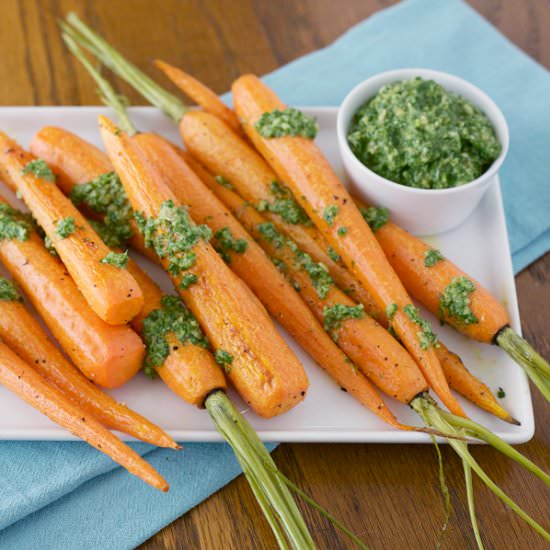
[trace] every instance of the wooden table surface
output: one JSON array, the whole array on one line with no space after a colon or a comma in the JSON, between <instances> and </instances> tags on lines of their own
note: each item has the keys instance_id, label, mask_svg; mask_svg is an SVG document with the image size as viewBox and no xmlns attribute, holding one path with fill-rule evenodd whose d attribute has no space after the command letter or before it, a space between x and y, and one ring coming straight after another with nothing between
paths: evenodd
<instances>
[{"instance_id":1,"label":"wooden table surface","mask_svg":"<svg viewBox=\"0 0 550 550\"><path fill-rule=\"evenodd\" d=\"M329 44L349 27L394 2L370 0L335 1L327 0L201 0L192 1L160 0L0 0L0 105L84 105L97 103L94 85L64 50L55 21L73 8L146 71L158 78L150 63L154 57L161 57L186 69L219 92L226 91L232 80L242 72L266 73L302 55ZM351 444L282 444L273 454L280 469L365 539L373 549L434 548L444 517L434 450L430 445L406 446ZM242 476L143 544L143 550L194 548L255 549L274 548L275 542ZM545 66L550 68L550 0L471 0L471 4L522 49ZM548 358L550 354L547 324L550 320L550 294L549 290L550 254L519 274L516 280L525 336ZM544 548L542 540L478 482L476 507L486 548L531 549ZM550 500L542 484L490 448L476 447L472 452L500 486L548 527ZM461 465L448 447L442 448L454 511L443 548L474 548L474 542L465 503ZM537 426L535 438L519 450L547 469L550 465L550 409L536 393L534 397ZM305 518L320 548L352 548L320 515L303 506ZM120 82L119 89L139 105L143 100Z\"/></svg>"}]
</instances>

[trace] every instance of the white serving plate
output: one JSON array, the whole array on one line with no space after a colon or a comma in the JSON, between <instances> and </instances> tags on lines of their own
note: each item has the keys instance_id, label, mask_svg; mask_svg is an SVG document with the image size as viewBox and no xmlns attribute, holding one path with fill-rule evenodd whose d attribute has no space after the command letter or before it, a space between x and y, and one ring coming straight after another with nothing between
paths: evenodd
<instances>
[{"instance_id":1,"label":"white serving plate","mask_svg":"<svg viewBox=\"0 0 550 550\"><path fill-rule=\"evenodd\" d=\"M291 411L281 416L266 420L245 409L245 405L235 394L231 394L264 441L415 443L431 442L426 434L399 431L388 426L344 392L281 330L284 336L305 366L310 379L310 389L306 400ZM507 306L514 330L521 330L509 247L499 184L490 189L469 219L453 231L427 239L495 294ZM534 433L534 419L528 383L523 371L499 348L470 341L446 327L439 329L437 321L432 317L432 321L446 344L460 355L470 369L484 380L495 393L500 385L507 393L502 403L522 425L513 426L500 421L459 398L466 412L511 444L528 441ZM114 396L164 428L178 441L221 441L206 411L192 407L170 392L160 380L152 381L140 374L122 388L112 392ZM107 109L96 107L0 107L0 128L27 147L34 132L46 125L59 125L98 145L102 144L96 127L98 114L110 114ZM72 436L0 386L0 438L24 440L74 440ZM317 142L339 174L344 177L336 140L336 107L303 109L318 118L320 129ZM152 107L131 108L131 115L141 130L153 130L176 142L180 142L176 127ZM420 425L419 418L407 407L388 398L388 404L402 422ZM138 261L167 291L172 292L169 280L155 265L139 257ZM0 192L15 205L22 204L0 184Z\"/></svg>"}]
</instances>

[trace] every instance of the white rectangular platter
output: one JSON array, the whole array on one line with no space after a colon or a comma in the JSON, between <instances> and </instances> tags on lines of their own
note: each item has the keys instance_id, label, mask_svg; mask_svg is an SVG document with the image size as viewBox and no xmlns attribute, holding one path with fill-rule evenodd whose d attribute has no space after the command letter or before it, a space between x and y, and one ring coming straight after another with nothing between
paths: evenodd
<instances>
[{"instance_id":1,"label":"white rectangular platter","mask_svg":"<svg viewBox=\"0 0 550 550\"><path fill-rule=\"evenodd\" d=\"M345 393L281 330L307 370L310 380L310 389L306 400L291 411L273 419L265 420L246 410L242 401L232 392L233 397L264 441L423 443L431 441L426 434L399 431L389 427ZM505 304L511 317L513 329L520 330L520 325L509 246L499 185L495 184L487 193L471 217L455 230L427 240L488 288ZM521 426L512 426L497 420L461 399L468 413L510 443L521 443L530 439L534 431L533 412L527 379L521 369L498 348L470 341L446 327L439 329L437 321L432 317L432 322L449 348L458 353L473 372L484 380L495 393L500 386L507 392L502 404L521 422ZM112 392L114 396L164 428L178 441L217 441L222 440L205 411L192 407L170 392L161 380L152 381L140 373L125 386ZM107 109L96 107L44 107L38 108L0 107L0 128L27 147L33 134L45 125L59 125L100 146L96 117L101 113L110 114ZM70 440L75 438L0 386L0 438L26 440ZM344 177L336 140L336 107L304 109L307 113L317 117L320 127L317 142L339 174ZM181 142L176 127L155 109L137 106L130 112L139 129L155 131L177 143ZM419 418L407 407L388 398L388 404L402 422L419 425ZM155 266L146 260L135 257L168 293L173 290L167 277ZM16 205L22 204L2 185L0 193Z\"/></svg>"}]
</instances>

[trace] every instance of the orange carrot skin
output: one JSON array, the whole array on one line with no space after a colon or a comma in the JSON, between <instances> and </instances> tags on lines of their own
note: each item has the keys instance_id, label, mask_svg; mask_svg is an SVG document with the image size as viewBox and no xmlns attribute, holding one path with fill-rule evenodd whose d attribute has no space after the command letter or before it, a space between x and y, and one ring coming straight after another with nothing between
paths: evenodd
<instances>
[{"instance_id":1,"label":"orange carrot skin","mask_svg":"<svg viewBox=\"0 0 550 550\"><path fill-rule=\"evenodd\" d=\"M74 367L67 360L59 350L50 340L38 322L29 312L22 303L15 301L0 301L0 338L20 357L49 382L55 386L71 400L106 426L126 433L153 445L171 448L178 448L177 444L160 428L134 411L119 403L88 380Z\"/></svg>"},{"instance_id":2,"label":"orange carrot skin","mask_svg":"<svg viewBox=\"0 0 550 550\"><path fill-rule=\"evenodd\" d=\"M103 321L93 312L61 263L48 252L37 234L32 233L27 241L7 240L0 241L0 259L29 299L57 340L76 366L82 371L85 376L103 387L114 388L123 384L131 378L140 370L144 356L144 346L137 334L126 326L112 326Z\"/></svg>"},{"instance_id":3,"label":"orange carrot skin","mask_svg":"<svg viewBox=\"0 0 550 550\"><path fill-rule=\"evenodd\" d=\"M244 135L242 128L236 115L233 110L226 106L216 93L186 72L167 63L161 60L156 60L155 65L184 93L188 96L206 111L218 117L235 132L243 137Z\"/></svg>"},{"instance_id":4,"label":"orange carrot skin","mask_svg":"<svg viewBox=\"0 0 550 550\"><path fill-rule=\"evenodd\" d=\"M399 279L391 267L378 243L349 194L317 146L310 139L290 136L272 139L263 139L253 126L263 113L287 107L260 80L252 75L245 75L234 82L232 89L236 111L250 139L279 176L293 191L298 201L321 232L340 255L350 270L371 293L383 310L395 303L399 308L393 319L392 325L397 335L417 362L433 390L451 411L460 416L466 416L450 390L433 347L423 348L418 337L419 328L404 312L402 308L412 302ZM334 221L328 222L323 215L327 208L337 208ZM338 229L343 226L348 229L344 238L339 235Z\"/></svg>"},{"instance_id":5,"label":"orange carrot skin","mask_svg":"<svg viewBox=\"0 0 550 550\"><path fill-rule=\"evenodd\" d=\"M406 404L420 393L427 390L427 384L421 372L403 347L398 344L388 331L370 317L359 319L348 319L343 322L341 328L336 331L338 345L345 353L374 384L387 394ZM350 307L358 305L335 285L331 287L325 298L320 298L309 277L305 271L295 267L295 255L286 245L277 247L263 238L258 226L266 221L254 208L232 191L209 179L207 184L239 220L270 256L284 262L289 278L300 287L300 294L319 322L324 323L324 308L340 304Z\"/></svg>"},{"instance_id":6,"label":"orange carrot skin","mask_svg":"<svg viewBox=\"0 0 550 550\"><path fill-rule=\"evenodd\" d=\"M307 377L302 366L272 324L264 308L246 285L230 271L208 242L200 240L193 249L197 260L190 271L198 276L198 281L186 290L181 289L181 276L173 278L179 292L216 348L226 350L233 358L229 378L249 405L261 416L270 417L284 412L299 403L305 395L308 385ZM148 217L157 217L161 205L168 200L177 201L173 194L151 167L136 144L104 117L100 117L100 128L110 159L121 179L133 208ZM170 262L167 257L163 262L165 270Z\"/></svg>"},{"instance_id":7,"label":"orange carrot skin","mask_svg":"<svg viewBox=\"0 0 550 550\"><path fill-rule=\"evenodd\" d=\"M201 408L209 394L217 390L226 390L227 386L225 376L210 352L202 347L189 343L183 344L171 333L167 338L170 348L170 352L163 365L157 368L156 372L172 391L189 403ZM132 274L140 286L145 297L145 304L140 314L131 321L132 326L140 335L143 328L143 321L152 311L161 308L162 291L154 281L133 261L129 261L127 268Z\"/></svg>"},{"instance_id":8,"label":"orange carrot skin","mask_svg":"<svg viewBox=\"0 0 550 550\"><path fill-rule=\"evenodd\" d=\"M75 184L84 184L114 170L106 154L94 145L83 139L77 135L62 128L51 126L42 128L34 135L29 149L33 155L46 161L56 176L56 183L62 190L65 195L69 196ZM146 246L134 220L130 221L134 233L129 242L131 246L150 259L156 262L156 255ZM82 205L78 207L84 211L87 217L102 220L101 216Z\"/></svg>"},{"instance_id":9,"label":"orange carrot skin","mask_svg":"<svg viewBox=\"0 0 550 550\"><path fill-rule=\"evenodd\" d=\"M162 476L149 464L130 448L122 442L92 416L67 399L59 390L48 384L45 380L17 355L4 344L0 342L0 383L15 394L59 425L107 455L130 472L152 486L164 492L168 490L169 486Z\"/></svg>"},{"instance_id":10,"label":"orange carrot skin","mask_svg":"<svg viewBox=\"0 0 550 550\"><path fill-rule=\"evenodd\" d=\"M239 195L255 204L262 200L270 200L274 198L270 193L271 186L277 176L260 155L246 142L233 133L227 131L227 126L216 117L199 111L193 111L186 114L180 122L180 132L189 152L213 174L223 176L232 184ZM349 272L342 264L331 259L328 253L328 243L315 227L286 223L279 215L272 212L263 212L281 233L287 234L299 247L316 261L326 265L338 285L347 291L353 299L364 304L369 314L381 309L376 307L371 296L366 290ZM383 322L385 318L384 307L380 316L376 319ZM185 160L189 162L189 155L180 151Z\"/></svg>"},{"instance_id":11,"label":"orange carrot skin","mask_svg":"<svg viewBox=\"0 0 550 550\"><path fill-rule=\"evenodd\" d=\"M112 265L100 262L106 257L110 250L101 240L81 213L62 193L56 185L32 174L23 174L23 168L35 158L26 152L7 136L0 132L0 172L7 183L16 188L21 194L25 202L54 245L60 257L80 290L94 311L106 322L114 325L126 323L139 312L143 305L143 297L137 284L130 274ZM58 236L56 229L56 222L72 216L76 228L75 232L65 238Z\"/></svg>"},{"instance_id":12,"label":"orange carrot skin","mask_svg":"<svg viewBox=\"0 0 550 550\"><path fill-rule=\"evenodd\" d=\"M259 298L274 318L278 320L319 365L332 375L340 386L358 397L361 402L391 425L398 427L396 420L367 380L357 380L361 375L353 371L344 354L331 340L296 292L259 246L227 209L194 173L172 146L163 139L153 134L142 133L133 138L180 202L189 206L191 215L197 222L208 224L214 232L227 226L235 239L244 238L248 244L247 249L242 254L232 253L230 266L234 272L242 278Z\"/></svg>"},{"instance_id":13,"label":"orange carrot skin","mask_svg":"<svg viewBox=\"0 0 550 550\"><path fill-rule=\"evenodd\" d=\"M498 332L510 323L506 310L490 292L450 261L445 259L437 262L431 267L424 266L425 253L432 248L392 222L388 222L376 232L376 237L392 266L409 292L421 303L435 315L439 315L439 298L455 277L467 277L475 286L475 290L469 295L470 301L469 307L479 322L465 325L446 315L442 319L470 338L487 343L492 343Z\"/></svg>"}]
</instances>

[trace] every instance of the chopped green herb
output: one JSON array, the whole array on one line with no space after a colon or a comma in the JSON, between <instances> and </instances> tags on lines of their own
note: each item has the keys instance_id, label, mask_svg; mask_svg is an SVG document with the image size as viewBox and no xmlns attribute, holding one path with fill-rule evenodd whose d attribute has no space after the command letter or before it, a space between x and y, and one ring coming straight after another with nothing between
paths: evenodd
<instances>
[{"instance_id":1,"label":"chopped green herb","mask_svg":"<svg viewBox=\"0 0 550 550\"><path fill-rule=\"evenodd\" d=\"M373 232L375 232L382 227L388 222L389 218L389 213L388 209L383 207L378 207L371 206L367 207L360 208L360 212L365 220L368 224Z\"/></svg>"},{"instance_id":2,"label":"chopped green herb","mask_svg":"<svg viewBox=\"0 0 550 550\"><path fill-rule=\"evenodd\" d=\"M129 259L127 251L120 253L116 253L111 250L101 261L101 263L111 265L119 269L125 269L127 265Z\"/></svg>"},{"instance_id":3,"label":"chopped green herb","mask_svg":"<svg viewBox=\"0 0 550 550\"><path fill-rule=\"evenodd\" d=\"M319 262L315 262L308 254L299 249L295 243L287 238L286 243L294 254L294 259L296 267L300 268L306 271L319 297L323 299L327 296L330 289L335 282L329 272L328 268L323 264Z\"/></svg>"},{"instance_id":4,"label":"chopped green herb","mask_svg":"<svg viewBox=\"0 0 550 550\"><path fill-rule=\"evenodd\" d=\"M225 177L221 175L216 175L215 178L216 182L226 188L232 190L234 189L234 187Z\"/></svg>"},{"instance_id":5,"label":"chopped green herb","mask_svg":"<svg viewBox=\"0 0 550 550\"><path fill-rule=\"evenodd\" d=\"M318 125L315 118L307 115L295 108L287 108L283 110L276 110L269 112L263 113L255 125L260 135L265 138L272 138L288 136L301 136L310 139L314 139L318 131Z\"/></svg>"},{"instance_id":6,"label":"chopped green herb","mask_svg":"<svg viewBox=\"0 0 550 550\"><path fill-rule=\"evenodd\" d=\"M288 269L288 267L285 263L284 261L280 260L277 258L271 258L271 259L273 263L280 271L284 271Z\"/></svg>"},{"instance_id":7,"label":"chopped green herb","mask_svg":"<svg viewBox=\"0 0 550 550\"><path fill-rule=\"evenodd\" d=\"M334 341L338 341L338 335L337 331L345 320L352 319L360 319L364 317L364 307L361 303L355 306L348 306L341 304L336 304L332 306L327 306L323 309L324 325L324 329L330 334Z\"/></svg>"},{"instance_id":8,"label":"chopped green herb","mask_svg":"<svg viewBox=\"0 0 550 550\"><path fill-rule=\"evenodd\" d=\"M0 301L13 301L22 302L22 298L20 294L14 284L10 281L4 278L0 278Z\"/></svg>"},{"instance_id":9,"label":"chopped green herb","mask_svg":"<svg viewBox=\"0 0 550 550\"><path fill-rule=\"evenodd\" d=\"M32 217L28 214L23 213L13 208L9 204L0 203L0 240L15 240L24 241L28 240L30 234L34 227L34 223Z\"/></svg>"},{"instance_id":10,"label":"chopped green herb","mask_svg":"<svg viewBox=\"0 0 550 550\"><path fill-rule=\"evenodd\" d=\"M49 167L45 161L41 159L37 159L27 163L24 167L22 171L22 175L28 174L32 174L37 177L46 181L51 182L55 182L56 178L54 174Z\"/></svg>"},{"instance_id":11,"label":"chopped green herb","mask_svg":"<svg viewBox=\"0 0 550 550\"><path fill-rule=\"evenodd\" d=\"M390 83L380 89L378 93L355 113L348 135L349 144L357 158L376 173L396 183L418 188L433 189L455 187L472 181L483 174L500 154L501 147L490 120L481 110L459 95L449 91L436 82L417 78Z\"/></svg>"},{"instance_id":12,"label":"chopped green herb","mask_svg":"<svg viewBox=\"0 0 550 550\"><path fill-rule=\"evenodd\" d=\"M439 300L439 318L443 321L447 318L451 318L461 325L466 325L478 323L478 320L470 308L470 294L475 291L475 286L470 280L463 276L453 278L451 282L446 288L444 294L440 295Z\"/></svg>"},{"instance_id":13,"label":"chopped green herb","mask_svg":"<svg viewBox=\"0 0 550 550\"><path fill-rule=\"evenodd\" d=\"M445 259L439 250L435 249L430 249L425 252L424 265L427 267L433 267L436 263Z\"/></svg>"},{"instance_id":14,"label":"chopped green herb","mask_svg":"<svg viewBox=\"0 0 550 550\"><path fill-rule=\"evenodd\" d=\"M330 258L335 262L339 262L341 258L340 257L338 253L330 246L329 245L327 253Z\"/></svg>"},{"instance_id":15,"label":"chopped green herb","mask_svg":"<svg viewBox=\"0 0 550 550\"><path fill-rule=\"evenodd\" d=\"M44 237L44 245L47 250L52 256L57 257L58 257L57 251L56 250L51 239L46 235Z\"/></svg>"},{"instance_id":16,"label":"chopped green herb","mask_svg":"<svg viewBox=\"0 0 550 550\"><path fill-rule=\"evenodd\" d=\"M265 240L270 243L276 248L279 248L285 244L285 239L283 235L278 231L273 223L269 222L258 224L257 228L260 233Z\"/></svg>"},{"instance_id":17,"label":"chopped green herb","mask_svg":"<svg viewBox=\"0 0 550 550\"><path fill-rule=\"evenodd\" d=\"M168 257L169 263L168 270L173 276L177 276L194 265L196 260L196 254L191 250L202 240L209 242L212 234L207 225L197 225L190 219L186 206L177 206L169 199L163 203L156 218L147 218L136 211L135 216L139 230L143 235L146 246L154 249L158 256L163 259Z\"/></svg>"},{"instance_id":18,"label":"chopped green herb","mask_svg":"<svg viewBox=\"0 0 550 550\"><path fill-rule=\"evenodd\" d=\"M298 204L289 188L274 180L270 186L269 191L274 197L274 201L261 200L256 204L256 209L260 212L268 211L280 215L285 222L295 225L312 225L311 221L302 207Z\"/></svg>"},{"instance_id":19,"label":"chopped green herb","mask_svg":"<svg viewBox=\"0 0 550 550\"><path fill-rule=\"evenodd\" d=\"M233 356L228 352L222 349L217 349L214 356L216 362L225 370L226 374L230 374L231 370L231 365L233 362Z\"/></svg>"},{"instance_id":20,"label":"chopped green herb","mask_svg":"<svg viewBox=\"0 0 550 550\"><path fill-rule=\"evenodd\" d=\"M192 273L187 273L182 276L180 284L180 288L183 290L187 290L191 285L195 284L198 280L198 276Z\"/></svg>"},{"instance_id":21,"label":"chopped green herb","mask_svg":"<svg viewBox=\"0 0 550 550\"><path fill-rule=\"evenodd\" d=\"M59 221L56 224L56 233L60 239L64 239L75 233L76 230L74 217L69 216Z\"/></svg>"},{"instance_id":22,"label":"chopped green herb","mask_svg":"<svg viewBox=\"0 0 550 550\"><path fill-rule=\"evenodd\" d=\"M504 389L501 387L499 387L497 393L497 397L501 399L502 399L506 397L506 393Z\"/></svg>"},{"instance_id":23,"label":"chopped green herb","mask_svg":"<svg viewBox=\"0 0 550 550\"><path fill-rule=\"evenodd\" d=\"M168 334L173 334L182 344L189 343L200 347L207 348L209 344L196 319L179 297L164 295L161 301L161 307L153 311L144 319L142 335L146 346L145 372L150 375L155 375L154 367L161 367L170 352L170 348L167 338Z\"/></svg>"},{"instance_id":24,"label":"chopped green herb","mask_svg":"<svg viewBox=\"0 0 550 550\"><path fill-rule=\"evenodd\" d=\"M221 255L225 262L229 264L231 260L230 252L232 251L241 254L246 251L248 244L246 240L242 238L235 239L232 234L230 227L223 227L214 233L215 240L214 247L219 254Z\"/></svg>"},{"instance_id":25,"label":"chopped green herb","mask_svg":"<svg viewBox=\"0 0 550 550\"><path fill-rule=\"evenodd\" d=\"M392 321L398 309L398 308L397 304L393 303L387 306L386 310L386 314L388 322L389 324Z\"/></svg>"},{"instance_id":26,"label":"chopped green herb","mask_svg":"<svg viewBox=\"0 0 550 550\"><path fill-rule=\"evenodd\" d=\"M323 219L327 222L329 226L333 226L334 220L339 211L339 207L337 205L333 204L326 207L323 212Z\"/></svg>"},{"instance_id":27,"label":"chopped green herb","mask_svg":"<svg viewBox=\"0 0 550 550\"><path fill-rule=\"evenodd\" d=\"M439 347L439 343L436 335L433 331L429 322L421 317L419 313L419 309L411 304L408 304L404 306L403 310L410 320L417 324L422 329L417 334L420 343L420 347L424 350L426 350L432 345L435 347Z\"/></svg>"},{"instance_id":28,"label":"chopped green herb","mask_svg":"<svg viewBox=\"0 0 550 550\"><path fill-rule=\"evenodd\" d=\"M77 206L84 204L93 211L100 214L104 214L103 222L95 221L91 222L94 229L100 236L107 246L115 248L123 247L133 235L131 223L133 212L119 177L115 172L108 172L89 182L76 185L72 189L70 197L73 203Z\"/></svg>"},{"instance_id":29,"label":"chopped green herb","mask_svg":"<svg viewBox=\"0 0 550 550\"><path fill-rule=\"evenodd\" d=\"M348 228L344 226L342 226L338 228L337 232L338 236L343 236L347 234L348 232Z\"/></svg>"}]
</instances>

